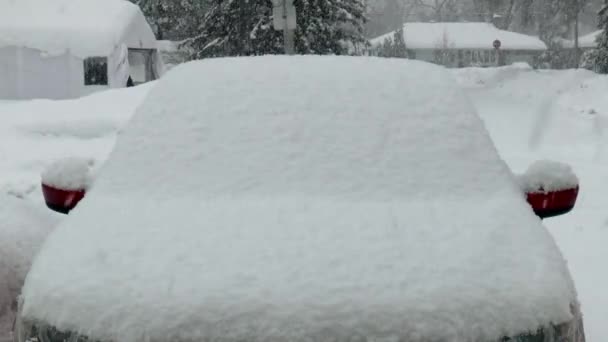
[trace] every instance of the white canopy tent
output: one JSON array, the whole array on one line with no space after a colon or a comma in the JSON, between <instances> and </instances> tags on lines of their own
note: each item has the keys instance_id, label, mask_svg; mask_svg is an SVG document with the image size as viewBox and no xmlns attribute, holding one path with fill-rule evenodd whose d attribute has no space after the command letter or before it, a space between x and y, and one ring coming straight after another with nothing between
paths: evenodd
<instances>
[{"instance_id":1,"label":"white canopy tent","mask_svg":"<svg viewBox=\"0 0 608 342\"><path fill-rule=\"evenodd\" d=\"M78 97L96 90L126 86L129 76L136 84L158 78L162 72L162 65L156 47L156 39L139 8L130 2L122 0L0 0L0 76L0 98L11 99L48 98L57 99Z\"/></svg>"}]
</instances>

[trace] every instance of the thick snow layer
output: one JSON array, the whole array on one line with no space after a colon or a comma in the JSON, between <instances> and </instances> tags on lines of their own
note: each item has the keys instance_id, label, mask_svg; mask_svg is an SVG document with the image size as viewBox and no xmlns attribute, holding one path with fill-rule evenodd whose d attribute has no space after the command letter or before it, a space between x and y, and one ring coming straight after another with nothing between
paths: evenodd
<instances>
[{"instance_id":1,"label":"thick snow layer","mask_svg":"<svg viewBox=\"0 0 608 342\"><path fill-rule=\"evenodd\" d=\"M92 169L95 163L95 159L71 158L58 160L50 164L43 172L41 176L42 183L63 190L85 190L92 184L93 178L93 174Z\"/></svg>"},{"instance_id":2,"label":"thick snow layer","mask_svg":"<svg viewBox=\"0 0 608 342\"><path fill-rule=\"evenodd\" d=\"M155 83L151 83L131 88L106 91L76 100L56 101L44 100L7 102L0 104L0 193L10 193L20 197L25 197L40 187L41 173L52 163L63 158L76 158L93 159L100 165L112 149L116 137L130 118L137 107Z\"/></svg>"},{"instance_id":3,"label":"thick snow layer","mask_svg":"<svg viewBox=\"0 0 608 342\"><path fill-rule=\"evenodd\" d=\"M604 30L598 30L583 36L579 37L579 47L582 48L593 48L597 47L597 39L603 31ZM573 40L567 40L563 43L565 47L573 48L575 44Z\"/></svg>"},{"instance_id":4,"label":"thick snow layer","mask_svg":"<svg viewBox=\"0 0 608 342\"><path fill-rule=\"evenodd\" d=\"M57 217L42 207L34 205L30 202L5 194L0 194L0 341L10 341L9 333L15 316L14 304L18 295L35 253L39 250L40 246L48 234L58 221Z\"/></svg>"},{"instance_id":5,"label":"thick snow layer","mask_svg":"<svg viewBox=\"0 0 608 342\"><path fill-rule=\"evenodd\" d=\"M501 49L507 50L546 50L546 45L538 38L510 31L500 30L493 25L488 23L407 23L403 25L404 33L404 40L408 49L437 49L441 48L454 49L485 49L490 50L494 49L493 42L498 39L502 42ZM383 43L387 38L392 39L394 35L394 31L371 40L372 45L378 45Z\"/></svg>"},{"instance_id":6,"label":"thick snow layer","mask_svg":"<svg viewBox=\"0 0 608 342\"><path fill-rule=\"evenodd\" d=\"M458 341L491 340L571 319L569 305L577 300L566 265L552 238L533 214L509 169L503 164L469 102L443 68L415 61L328 57L265 57L207 60L177 67L154 88L121 138L87 198L49 238L31 270L24 288L24 316L101 339L128 340L210 339L263 341L268 340L322 340L357 337L414 341Z\"/></svg>"},{"instance_id":7,"label":"thick snow layer","mask_svg":"<svg viewBox=\"0 0 608 342\"><path fill-rule=\"evenodd\" d=\"M72 55L83 58L94 56L109 56L122 42L133 48L156 48L156 43L154 35L138 7L128 1L122 0L0 0L0 47L7 46L15 46L26 47L43 51L53 55L58 55L67 52Z\"/></svg>"},{"instance_id":8,"label":"thick snow layer","mask_svg":"<svg viewBox=\"0 0 608 342\"><path fill-rule=\"evenodd\" d=\"M582 305L587 341L592 342L604 342L608 333L606 319L608 313L608 275L605 271L608 252L606 245L608 238L608 216L606 212L606 197L608 186L604 176L608 173L608 101L608 77L583 70L543 71L509 67L499 68L453 70L462 87L466 89L486 124L502 156L515 172L523 172L537 160L555 160L572 165L582 185L575 209L567 215L542 221L547 226L565 255L573 275Z\"/></svg>"},{"instance_id":9,"label":"thick snow layer","mask_svg":"<svg viewBox=\"0 0 608 342\"><path fill-rule=\"evenodd\" d=\"M564 190L569 189L573 189L579 186L579 179L573 171L570 165L563 163L543 160L533 163L524 174L519 177L523 190L527 192L547 192Z\"/></svg>"},{"instance_id":10,"label":"thick snow layer","mask_svg":"<svg viewBox=\"0 0 608 342\"><path fill-rule=\"evenodd\" d=\"M40 174L55 160L70 157L92 158L100 162L104 160L114 144L116 136L153 84L133 88L109 91L76 100L64 101L54 101L0 102L0 342L11 341L9 334L14 316L12 304L20 290L31 260L48 233L64 215L55 214L46 208L40 186Z\"/></svg>"}]
</instances>

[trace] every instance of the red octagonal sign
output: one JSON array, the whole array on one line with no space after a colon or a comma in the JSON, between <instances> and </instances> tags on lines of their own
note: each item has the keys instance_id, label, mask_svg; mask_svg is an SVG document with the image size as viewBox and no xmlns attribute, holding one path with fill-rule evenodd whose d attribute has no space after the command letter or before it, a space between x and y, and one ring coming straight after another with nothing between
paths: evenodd
<instances>
[{"instance_id":1,"label":"red octagonal sign","mask_svg":"<svg viewBox=\"0 0 608 342\"><path fill-rule=\"evenodd\" d=\"M493 45L495 49L499 49L501 46L501 41L497 39L497 41L496 39L493 43Z\"/></svg>"}]
</instances>

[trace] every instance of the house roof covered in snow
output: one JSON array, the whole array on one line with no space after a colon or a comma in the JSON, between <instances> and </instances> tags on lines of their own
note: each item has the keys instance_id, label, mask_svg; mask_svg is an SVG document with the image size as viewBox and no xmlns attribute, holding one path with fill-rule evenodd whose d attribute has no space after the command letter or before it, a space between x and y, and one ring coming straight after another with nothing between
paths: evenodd
<instances>
[{"instance_id":1,"label":"house roof covered in snow","mask_svg":"<svg viewBox=\"0 0 608 342\"><path fill-rule=\"evenodd\" d=\"M471 103L443 68L417 61L357 57L269 56L252 58L228 58L199 61L177 66L155 86L119 139L115 149L86 197L46 242L29 273L23 292L23 317L102 340L149 341L185 340L274 341L378 340L437 341L493 341L506 334L534 331L544 324L564 322L571 319L570 306L577 298L566 265L552 238L532 212L509 168L502 162Z\"/></svg>"},{"instance_id":2,"label":"house roof covered in snow","mask_svg":"<svg viewBox=\"0 0 608 342\"><path fill-rule=\"evenodd\" d=\"M597 47L597 37L598 37L602 34L603 30L599 30L579 37L579 47L582 48L593 48ZM564 47L573 48L575 44L573 40L565 40L563 43Z\"/></svg>"},{"instance_id":3,"label":"house roof covered in snow","mask_svg":"<svg viewBox=\"0 0 608 342\"><path fill-rule=\"evenodd\" d=\"M546 50L546 45L539 39L535 37L509 31L501 30L489 23L406 23L404 26L404 37L407 49L440 49L444 48L453 49L493 49L493 41L500 40L502 44L501 49L508 50ZM376 46L383 43L387 38L392 39L394 35L394 31L378 37L371 40L372 46Z\"/></svg>"},{"instance_id":4,"label":"house roof covered in snow","mask_svg":"<svg viewBox=\"0 0 608 342\"><path fill-rule=\"evenodd\" d=\"M0 48L8 46L26 47L43 51L50 54L62 54L66 52L79 57L104 56L110 55L118 45L123 43L132 48L156 48L154 35L145 18L137 6L125 0L0 0Z\"/></svg>"}]
</instances>

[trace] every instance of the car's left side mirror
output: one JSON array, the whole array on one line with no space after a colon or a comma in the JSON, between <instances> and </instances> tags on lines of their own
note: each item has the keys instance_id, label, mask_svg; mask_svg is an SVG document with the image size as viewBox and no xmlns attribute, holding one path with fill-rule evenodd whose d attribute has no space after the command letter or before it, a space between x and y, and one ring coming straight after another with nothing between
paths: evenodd
<instances>
[{"instance_id":1,"label":"car's left side mirror","mask_svg":"<svg viewBox=\"0 0 608 342\"><path fill-rule=\"evenodd\" d=\"M551 161L537 161L529 167L527 171L522 175L518 176L519 180L528 202L531 206L535 214L542 219L552 217L563 215L569 213L575 206L580 188L579 179L568 164Z\"/></svg>"}]
</instances>

